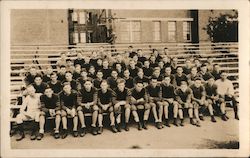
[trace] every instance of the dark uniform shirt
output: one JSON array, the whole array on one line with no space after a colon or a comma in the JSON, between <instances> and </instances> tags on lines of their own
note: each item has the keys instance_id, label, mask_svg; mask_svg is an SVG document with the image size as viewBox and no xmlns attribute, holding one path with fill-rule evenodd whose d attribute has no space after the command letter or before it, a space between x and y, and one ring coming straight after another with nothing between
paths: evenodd
<instances>
[{"instance_id":1,"label":"dark uniform shirt","mask_svg":"<svg viewBox=\"0 0 250 158\"><path fill-rule=\"evenodd\" d=\"M85 87L84 89L83 87L79 92L79 94L81 98L81 103L86 103L98 101L96 100L97 98L97 93L96 89L92 87L90 91L86 91Z\"/></svg>"},{"instance_id":2,"label":"dark uniform shirt","mask_svg":"<svg viewBox=\"0 0 250 158\"><path fill-rule=\"evenodd\" d=\"M49 110L47 109L52 109L59 110L60 108L59 96L56 94L52 94L52 97L50 98L45 95L41 95L40 97L41 107L42 111L46 112Z\"/></svg>"},{"instance_id":3,"label":"dark uniform shirt","mask_svg":"<svg viewBox=\"0 0 250 158\"><path fill-rule=\"evenodd\" d=\"M193 85L189 88L191 88L193 93L193 97L197 99L201 99L205 91L204 87L203 86L197 87L194 85Z\"/></svg>"},{"instance_id":4,"label":"dark uniform shirt","mask_svg":"<svg viewBox=\"0 0 250 158\"><path fill-rule=\"evenodd\" d=\"M112 70L108 68L109 69L102 69L103 75L103 79L106 79L111 76L111 74Z\"/></svg>"},{"instance_id":5,"label":"dark uniform shirt","mask_svg":"<svg viewBox=\"0 0 250 158\"><path fill-rule=\"evenodd\" d=\"M125 85L126 88L130 89L134 87L134 81L132 77L130 77L127 79L124 78L126 82Z\"/></svg>"},{"instance_id":6,"label":"dark uniform shirt","mask_svg":"<svg viewBox=\"0 0 250 158\"><path fill-rule=\"evenodd\" d=\"M135 87L132 91L131 96L137 100L140 100L138 99L144 98L145 100L146 90L143 88L140 92L136 91Z\"/></svg>"},{"instance_id":7,"label":"dark uniform shirt","mask_svg":"<svg viewBox=\"0 0 250 158\"><path fill-rule=\"evenodd\" d=\"M159 86L154 87L150 85L148 86L147 86L146 90L147 88L147 93L148 93L150 97L160 97L161 89L161 87Z\"/></svg>"},{"instance_id":8,"label":"dark uniform shirt","mask_svg":"<svg viewBox=\"0 0 250 158\"><path fill-rule=\"evenodd\" d=\"M176 85L179 86L180 86L182 81L186 81L186 83L188 79L187 78L185 74L183 74L180 76L179 77L176 73L175 77Z\"/></svg>"},{"instance_id":9,"label":"dark uniform shirt","mask_svg":"<svg viewBox=\"0 0 250 158\"><path fill-rule=\"evenodd\" d=\"M59 94L60 101L61 107L62 109L66 110L66 108L73 109L71 108L76 108L78 106L77 101L77 99L78 95L76 91L72 90L70 94L69 95L67 94L63 91Z\"/></svg>"},{"instance_id":10,"label":"dark uniform shirt","mask_svg":"<svg viewBox=\"0 0 250 158\"><path fill-rule=\"evenodd\" d=\"M114 91L114 97L116 101L125 101L128 99L126 98L130 96L130 93L128 89L126 87L122 93L117 87Z\"/></svg>"},{"instance_id":11,"label":"dark uniform shirt","mask_svg":"<svg viewBox=\"0 0 250 158\"><path fill-rule=\"evenodd\" d=\"M153 68L149 67L149 68L144 67L143 70L145 76L150 77L152 76L153 72Z\"/></svg>"},{"instance_id":12,"label":"dark uniform shirt","mask_svg":"<svg viewBox=\"0 0 250 158\"><path fill-rule=\"evenodd\" d=\"M176 91L176 97L180 97L181 101L186 102L188 98L188 96L192 95L192 90L189 88L187 88L187 89L184 93L179 87Z\"/></svg>"},{"instance_id":13,"label":"dark uniform shirt","mask_svg":"<svg viewBox=\"0 0 250 158\"><path fill-rule=\"evenodd\" d=\"M162 84L161 83L162 91L162 97L164 98L168 98L166 99L171 98L175 98L175 90L174 86L170 84L171 85L166 86L168 85Z\"/></svg>"},{"instance_id":14,"label":"dark uniform shirt","mask_svg":"<svg viewBox=\"0 0 250 158\"><path fill-rule=\"evenodd\" d=\"M36 85L35 83L32 84L36 91L34 92L37 93L44 93L45 90L48 85L46 83L42 82L40 85Z\"/></svg>"},{"instance_id":15,"label":"dark uniform shirt","mask_svg":"<svg viewBox=\"0 0 250 158\"><path fill-rule=\"evenodd\" d=\"M98 98L101 104L107 104L111 103L113 95L111 94L113 94L112 90L109 89L105 92L107 93L103 93L101 89L98 91Z\"/></svg>"},{"instance_id":16,"label":"dark uniform shirt","mask_svg":"<svg viewBox=\"0 0 250 158\"><path fill-rule=\"evenodd\" d=\"M62 91L62 86L61 81L58 81L54 84L51 82L48 83L49 87L50 86L54 93L58 94L59 93Z\"/></svg>"},{"instance_id":17,"label":"dark uniform shirt","mask_svg":"<svg viewBox=\"0 0 250 158\"><path fill-rule=\"evenodd\" d=\"M207 83L203 86L205 87L206 95L209 96L216 96L217 94L217 85L213 84L214 85L210 85Z\"/></svg>"}]
</instances>

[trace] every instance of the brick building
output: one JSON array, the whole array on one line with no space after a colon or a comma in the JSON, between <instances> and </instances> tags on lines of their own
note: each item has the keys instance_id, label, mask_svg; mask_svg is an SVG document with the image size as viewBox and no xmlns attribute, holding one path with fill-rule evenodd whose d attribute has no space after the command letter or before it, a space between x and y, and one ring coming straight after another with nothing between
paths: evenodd
<instances>
[{"instance_id":1,"label":"brick building","mask_svg":"<svg viewBox=\"0 0 250 158\"><path fill-rule=\"evenodd\" d=\"M114 43L155 43L182 42L180 43L190 42L194 43L199 42L205 42L209 41L209 36L203 28L207 25L209 17L215 17L222 13L236 14L234 10L108 10L104 9L100 10L94 9L85 10L81 9L70 9L66 10L60 9L54 10L11 10L11 45L18 45L51 44L68 44L91 43L107 43L113 34L117 37Z\"/></svg>"}]
</instances>

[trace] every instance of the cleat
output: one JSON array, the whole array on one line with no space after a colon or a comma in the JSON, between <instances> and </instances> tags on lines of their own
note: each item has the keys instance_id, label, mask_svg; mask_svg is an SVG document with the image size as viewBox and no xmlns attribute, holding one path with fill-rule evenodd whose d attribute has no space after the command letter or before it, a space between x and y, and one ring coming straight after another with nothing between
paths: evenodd
<instances>
[{"instance_id":1,"label":"cleat","mask_svg":"<svg viewBox=\"0 0 250 158\"><path fill-rule=\"evenodd\" d=\"M61 138L60 137L60 136L59 132L55 132L54 134L54 138L57 139Z\"/></svg>"},{"instance_id":2,"label":"cleat","mask_svg":"<svg viewBox=\"0 0 250 158\"><path fill-rule=\"evenodd\" d=\"M125 129L124 127L125 131L129 131L129 128L127 122L125 125Z\"/></svg>"},{"instance_id":3,"label":"cleat","mask_svg":"<svg viewBox=\"0 0 250 158\"><path fill-rule=\"evenodd\" d=\"M111 127L111 129L113 133L117 133L117 130L113 124Z\"/></svg>"},{"instance_id":4,"label":"cleat","mask_svg":"<svg viewBox=\"0 0 250 158\"><path fill-rule=\"evenodd\" d=\"M103 130L103 127L99 127L98 131L97 132L98 134L102 134Z\"/></svg>"},{"instance_id":5,"label":"cleat","mask_svg":"<svg viewBox=\"0 0 250 158\"><path fill-rule=\"evenodd\" d=\"M38 134L36 139L39 140L41 140L44 136L44 134L42 133L40 133Z\"/></svg>"},{"instance_id":6,"label":"cleat","mask_svg":"<svg viewBox=\"0 0 250 158\"><path fill-rule=\"evenodd\" d=\"M86 128L84 127L85 128L81 128L79 131L79 133L80 137L84 137L86 134Z\"/></svg>"},{"instance_id":7,"label":"cleat","mask_svg":"<svg viewBox=\"0 0 250 158\"><path fill-rule=\"evenodd\" d=\"M20 141L24 138L25 138L24 132L18 132L17 135L16 141Z\"/></svg>"},{"instance_id":8,"label":"cleat","mask_svg":"<svg viewBox=\"0 0 250 158\"><path fill-rule=\"evenodd\" d=\"M140 122L138 122L138 130L142 130L142 126Z\"/></svg>"},{"instance_id":9,"label":"cleat","mask_svg":"<svg viewBox=\"0 0 250 158\"><path fill-rule=\"evenodd\" d=\"M61 138L64 139L68 136L68 132L67 129L63 129L62 132Z\"/></svg>"},{"instance_id":10,"label":"cleat","mask_svg":"<svg viewBox=\"0 0 250 158\"><path fill-rule=\"evenodd\" d=\"M211 121L215 123L216 122L217 122L214 116L211 116Z\"/></svg>"}]
</instances>

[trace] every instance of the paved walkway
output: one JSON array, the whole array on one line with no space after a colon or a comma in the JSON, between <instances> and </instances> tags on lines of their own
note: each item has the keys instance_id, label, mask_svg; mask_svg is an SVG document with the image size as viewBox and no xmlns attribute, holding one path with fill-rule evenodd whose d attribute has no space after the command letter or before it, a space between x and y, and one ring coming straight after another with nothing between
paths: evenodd
<instances>
[{"instance_id":1,"label":"paved walkway","mask_svg":"<svg viewBox=\"0 0 250 158\"><path fill-rule=\"evenodd\" d=\"M129 132L123 131L120 133L113 134L109 129L105 129L102 135L93 136L93 135L89 133L83 137L74 138L74 137L70 135L65 139L60 139L56 140L49 134L51 133L46 133L44 138L40 141L31 141L27 133L26 138L19 142L15 142L15 136L11 137L11 144L12 148L17 149L26 149L30 148L37 149L101 149L129 149L133 148L154 149L193 149L197 148L201 149L212 148L229 148L237 146L237 144L239 137L239 121L233 118L233 111L229 111L228 115L230 119L226 122L222 121L220 118L216 117L218 123L213 123L210 121L210 117L205 117L205 121L201 123L202 127L197 127L189 124L189 119L185 120L186 122L185 127L175 127L173 124L170 128L166 127L160 130L156 129L154 125L149 125L149 129L147 130L138 131L135 124L131 127Z\"/></svg>"}]
</instances>

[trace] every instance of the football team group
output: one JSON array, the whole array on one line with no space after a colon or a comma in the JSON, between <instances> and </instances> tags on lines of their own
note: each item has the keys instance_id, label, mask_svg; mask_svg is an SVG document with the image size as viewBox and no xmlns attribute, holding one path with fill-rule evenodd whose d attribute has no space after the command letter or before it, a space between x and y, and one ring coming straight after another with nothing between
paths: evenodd
<instances>
[{"instance_id":1,"label":"football team group","mask_svg":"<svg viewBox=\"0 0 250 158\"><path fill-rule=\"evenodd\" d=\"M132 119L137 123L138 130L147 129L150 114L151 112L157 129L175 126L185 126L184 118L188 117L191 124L200 128L205 115L211 116L211 122L216 122L215 115L220 117L224 121L229 120L225 109L227 101L233 106L235 119L239 119L238 114L238 102L232 82L229 80L226 71L221 71L220 65L214 63L210 56L204 63L198 58L190 57L185 59L184 65L180 66L177 58L169 54L168 47L162 50L152 49L149 55L145 55L142 49L134 50L131 45L125 53L114 54L106 50L101 46L98 50L91 53L91 55L84 55L83 51L75 51L77 57L69 57L67 53L62 52L60 58L55 65L48 66L44 72L40 72L35 66L30 67L25 77L25 87L22 92L23 99L20 110L16 117L17 129L17 142L25 138L23 121L32 120L31 140L41 140L44 136L44 131L45 123L48 117L55 119L54 136L56 139L60 138L65 139L71 130L74 137L83 137L87 132L86 117L91 116L91 133L94 135L102 134L103 130L103 122L110 125L111 131L115 133L119 132L123 129L128 132ZM73 120L72 126L67 125L70 123L69 119ZM103 116L107 114L108 120ZM74 128L69 130L70 127Z\"/></svg>"}]
</instances>

